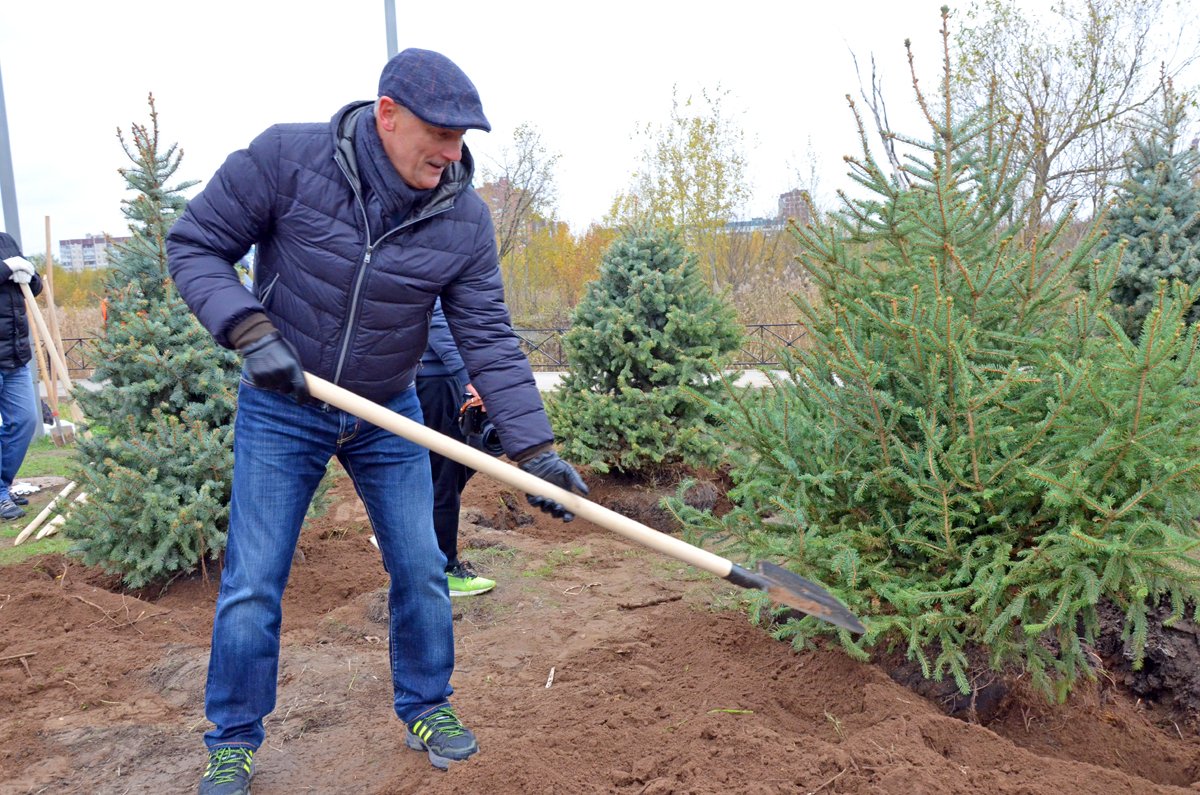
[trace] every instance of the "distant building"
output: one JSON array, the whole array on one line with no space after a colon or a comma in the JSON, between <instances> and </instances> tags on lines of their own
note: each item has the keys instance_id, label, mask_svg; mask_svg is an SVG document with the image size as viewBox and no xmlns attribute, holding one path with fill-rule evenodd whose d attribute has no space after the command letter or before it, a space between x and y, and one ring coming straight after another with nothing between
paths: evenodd
<instances>
[{"instance_id":1,"label":"distant building","mask_svg":"<svg viewBox=\"0 0 1200 795\"><path fill-rule=\"evenodd\" d=\"M771 218L758 217L747 220L728 221L723 229L727 232L742 233L780 231L785 228L784 220L779 218Z\"/></svg>"},{"instance_id":2,"label":"distant building","mask_svg":"<svg viewBox=\"0 0 1200 795\"><path fill-rule=\"evenodd\" d=\"M798 224L803 225L811 221L810 207L804 196L804 192L798 189L794 189L779 196L777 218L782 219L794 219Z\"/></svg>"},{"instance_id":3,"label":"distant building","mask_svg":"<svg viewBox=\"0 0 1200 795\"><path fill-rule=\"evenodd\" d=\"M131 237L118 237L108 238L103 233L99 235L88 234L85 238L59 240L59 253L56 265L68 271L78 271L110 267L108 250L112 244L128 243Z\"/></svg>"}]
</instances>

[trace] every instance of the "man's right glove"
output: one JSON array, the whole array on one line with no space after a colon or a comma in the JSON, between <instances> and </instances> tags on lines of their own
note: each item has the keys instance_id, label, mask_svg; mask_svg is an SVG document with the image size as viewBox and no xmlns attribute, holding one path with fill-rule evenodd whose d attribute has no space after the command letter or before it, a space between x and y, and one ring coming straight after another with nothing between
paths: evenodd
<instances>
[{"instance_id":1,"label":"man's right glove","mask_svg":"<svg viewBox=\"0 0 1200 795\"><path fill-rule=\"evenodd\" d=\"M584 495L589 494L589 489L574 468L553 450L547 450L520 464L521 469L558 487ZM546 497L529 494L527 498L529 504L566 522L572 521L576 516L558 502Z\"/></svg>"},{"instance_id":2,"label":"man's right glove","mask_svg":"<svg viewBox=\"0 0 1200 795\"><path fill-rule=\"evenodd\" d=\"M244 369L251 383L256 386L289 395L302 404L311 400L304 377L303 369L294 346L275 330L241 349L244 359Z\"/></svg>"},{"instance_id":3,"label":"man's right glove","mask_svg":"<svg viewBox=\"0 0 1200 795\"><path fill-rule=\"evenodd\" d=\"M33 265L21 256L13 256L3 260L4 264L9 268L10 272L8 279L18 284L29 284L32 280L35 270Z\"/></svg>"}]
</instances>

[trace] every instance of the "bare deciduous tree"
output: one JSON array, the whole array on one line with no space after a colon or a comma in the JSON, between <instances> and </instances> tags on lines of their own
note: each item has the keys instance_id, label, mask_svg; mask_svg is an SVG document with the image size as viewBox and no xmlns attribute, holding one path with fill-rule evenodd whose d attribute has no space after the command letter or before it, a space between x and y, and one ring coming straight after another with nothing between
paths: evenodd
<instances>
[{"instance_id":1,"label":"bare deciduous tree","mask_svg":"<svg viewBox=\"0 0 1200 795\"><path fill-rule=\"evenodd\" d=\"M712 91L702 90L699 98L689 96L681 102L677 88L673 94L670 120L664 124L647 124L639 131L645 143L640 170L634 173L629 191L617 197L606 220L612 224L643 223L680 230L684 244L699 256L715 285L720 281L715 241L725 234L727 224L738 216L750 197L743 131L725 110L724 104L730 93L718 86Z\"/></svg>"},{"instance_id":2,"label":"bare deciduous tree","mask_svg":"<svg viewBox=\"0 0 1200 795\"><path fill-rule=\"evenodd\" d=\"M513 145L502 150L501 161L492 168L484 167L481 171L484 185L478 190L490 206L497 237L499 258L503 261L514 248L528 241L533 222L537 220L553 220L557 191L554 181L554 169L560 157L559 153L549 151L542 141L540 132L531 124L523 123L514 130Z\"/></svg>"},{"instance_id":3,"label":"bare deciduous tree","mask_svg":"<svg viewBox=\"0 0 1200 795\"><path fill-rule=\"evenodd\" d=\"M1139 112L1158 94L1160 69L1173 78L1196 60L1200 47L1184 5L1176 0L1058 0L1048 12L1034 16L1025 11L1017 0L977 0L969 9L956 37L959 50L959 79L954 89L968 106L983 104L993 86L1005 111L1021 123L1016 132L1018 149L1028 169L1024 187L1030 200L1028 222L1032 230L1053 220L1071 203L1096 213L1103 205L1136 129Z\"/></svg>"}]
</instances>

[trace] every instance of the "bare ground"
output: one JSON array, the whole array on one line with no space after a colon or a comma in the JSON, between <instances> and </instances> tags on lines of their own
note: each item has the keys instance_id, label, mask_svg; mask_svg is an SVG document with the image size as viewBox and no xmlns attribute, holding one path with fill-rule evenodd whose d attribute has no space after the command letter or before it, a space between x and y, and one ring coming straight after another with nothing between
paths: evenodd
<instances>
[{"instance_id":1,"label":"bare ground","mask_svg":"<svg viewBox=\"0 0 1200 795\"><path fill-rule=\"evenodd\" d=\"M934 794L1178 793L1200 791L1200 742L1194 729L1166 707L1132 691L1120 672L1109 673L1062 707L1050 707L1015 684L982 725L946 716L940 704L896 683L881 666L854 662L834 647L798 653L747 623L733 588L579 520L568 525L526 511L523 499L481 475L468 486L463 537L466 558L501 584L492 594L456 601L456 707L478 734L482 753L442 774L403 745L403 728L392 714L381 587L386 583L362 508L345 478L336 483L331 511L306 527L285 600L281 684L255 778L254 793L723 793ZM56 554L0 568L0 793L162 793L195 791L203 760L203 686L216 580L190 576L149 593L123 594L110 578ZM596 501L632 511L639 503L631 489L592 478Z\"/></svg>"}]
</instances>

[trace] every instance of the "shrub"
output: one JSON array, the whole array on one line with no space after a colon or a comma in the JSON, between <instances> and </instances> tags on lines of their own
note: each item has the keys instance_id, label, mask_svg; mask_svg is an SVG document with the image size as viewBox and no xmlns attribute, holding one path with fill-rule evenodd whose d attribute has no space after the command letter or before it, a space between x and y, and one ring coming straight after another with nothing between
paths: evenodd
<instances>
[{"instance_id":1,"label":"shrub","mask_svg":"<svg viewBox=\"0 0 1200 795\"><path fill-rule=\"evenodd\" d=\"M562 342L570 367L560 387L547 404L564 456L605 473L611 469L638 476L688 462L712 461L717 449L708 433L712 417L702 397L714 398L722 391L720 371L739 345L742 333L731 308L708 289L698 271L694 257L686 253L673 232L642 228L622 234L605 253L597 280L589 283Z\"/></svg>"}]
</instances>

